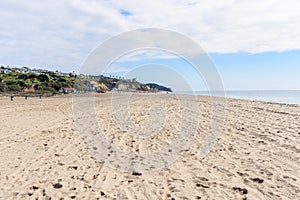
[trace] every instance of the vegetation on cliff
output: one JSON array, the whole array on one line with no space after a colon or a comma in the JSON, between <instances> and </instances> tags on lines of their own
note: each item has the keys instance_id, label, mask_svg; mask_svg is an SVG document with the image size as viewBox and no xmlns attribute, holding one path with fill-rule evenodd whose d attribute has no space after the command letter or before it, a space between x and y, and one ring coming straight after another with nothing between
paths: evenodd
<instances>
[{"instance_id":1,"label":"vegetation on cliff","mask_svg":"<svg viewBox=\"0 0 300 200\"><path fill-rule=\"evenodd\" d=\"M172 92L171 88L166 87L161 85L159 85L155 83L147 83L146 86L147 86L151 89L155 89L159 91L161 91Z\"/></svg>"},{"instance_id":2,"label":"vegetation on cliff","mask_svg":"<svg viewBox=\"0 0 300 200\"><path fill-rule=\"evenodd\" d=\"M151 83L152 84L144 84L139 82L134 79L130 80L112 76L109 77L101 75L100 76L82 75L77 75L73 72L74 73L64 73L38 69L30 69L26 67L20 68L15 68L5 67L1 66L0 71L0 93L21 94L21 93L42 94L48 93L49 94L55 94L61 92L77 91L80 92L93 91L102 92L114 90L123 91L140 91L149 92L166 91L171 92L171 89L166 87Z\"/></svg>"}]
</instances>

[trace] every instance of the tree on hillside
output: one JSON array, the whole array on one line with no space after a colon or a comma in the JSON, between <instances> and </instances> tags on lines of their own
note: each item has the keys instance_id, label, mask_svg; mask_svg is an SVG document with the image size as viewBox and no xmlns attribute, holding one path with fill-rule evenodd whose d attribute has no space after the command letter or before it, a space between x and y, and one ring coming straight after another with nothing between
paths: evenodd
<instances>
[{"instance_id":1,"label":"tree on hillside","mask_svg":"<svg viewBox=\"0 0 300 200\"><path fill-rule=\"evenodd\" d=\"M28 79L31 79L33 81L35 81L33 80L39 77L35 74L31 73L30 75L29 73Z\"/></svg>"},{"instance_id":2,"label":"tree on hillside","mask_svg":"<svg viewBox=\"0 0 300 200\"><path fill-rule=\"evenodd\" d=\"M77 78L76 77L78 76L74 73L69 73L69 77Z\"/></svg>"},{"instance_id":3,"label":"tree on hillside","mask_svg":"<svg viewBox=\"0 0 300 200\"><path fill-rule=\"evenodd\" d=\"M22 73L18 75L18 79L28 80L26 79L28 79L28 75L26 73Z\"/></svg>"},{"instance_id":4,"label":"tree on hillside","mask_svg":"<svg viewBox=\"0 0 300 200\"><path fill-rule=\"evenodd\" d=\"M21 87L24 88L26 85L25 81L21 80L18 80L17 84Z\"/></svg>"},{"instance_id":5,"label":"tree on hillside","mask_svg":"<svg viewBox=\"0 0 300 200\"><path fill-rule=\"evenodd\" d=\"M37 90L43 90L43 87L41 85L37 84L38 85L34 85L34 89Z\"/></svg>"},{"instance_id":6,"label":"tree on hillside","mask_svg":"<svg viewBox=\"0 0 300 200\"><path fill-rule=\"evenodd\" d=\"M48 75L44 74L39 74L41 75L37 75L39 76L37 77L40 82L45 82L49 81L49 79Z\"/></svg>"},{"instance_id":7,"label":"tree on hillside","mask_svg":"<svg viewBox=\"0 0 300 200\"><path fill-rule=\"evenodd\" d=\"M62 86L63 85L59 82L54 82L53 86L56 91L58 91Z\"/></svg>"}]
</instances>

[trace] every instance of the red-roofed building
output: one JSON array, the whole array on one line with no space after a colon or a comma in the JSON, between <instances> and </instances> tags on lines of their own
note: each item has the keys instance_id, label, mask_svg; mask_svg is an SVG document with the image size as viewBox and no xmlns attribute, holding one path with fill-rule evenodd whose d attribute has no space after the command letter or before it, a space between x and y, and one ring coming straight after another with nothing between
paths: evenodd
<instances>
[{"instance_id":1,"label":"red-roofed building","mask_svg":"<svg viewBox=\"0 0 300 200\"><path fill-rule=\"evenodd\" d=\"M75 89L73 88L60 88L59 91L61 93L71 93L75 92Z\"/></svg>"}]
</instances>

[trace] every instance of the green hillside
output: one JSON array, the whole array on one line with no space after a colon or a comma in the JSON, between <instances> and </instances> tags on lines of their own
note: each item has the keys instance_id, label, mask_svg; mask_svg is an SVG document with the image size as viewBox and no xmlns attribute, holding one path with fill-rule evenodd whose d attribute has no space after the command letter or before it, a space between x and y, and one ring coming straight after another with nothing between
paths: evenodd
<instances>
[{"instance_id":1,"label":"green hillside","mask_svg":"<svg viewBox=\"0 0 300 200\"><path fill-rule=\"evenodd\" d=\"M86 91L104 92L112 90L133 91L155 92L159 91L172 91L168 88L165 90L166 87L155 84L148 85L146 84L140 83L134 79L132 80L123 79L119 77L115 77L111 76L109 77L101 75L100 76L82 75L77 75L74 73L62 73L57 71L55 72L46 70L38 69L30 69L26 67L21 68L17 68L3 67L3 65L0 69L0 93L17 94L45 94L52 95L64 92L68 93L71 92L88 92Z\"/></svg>"}]
</instances>

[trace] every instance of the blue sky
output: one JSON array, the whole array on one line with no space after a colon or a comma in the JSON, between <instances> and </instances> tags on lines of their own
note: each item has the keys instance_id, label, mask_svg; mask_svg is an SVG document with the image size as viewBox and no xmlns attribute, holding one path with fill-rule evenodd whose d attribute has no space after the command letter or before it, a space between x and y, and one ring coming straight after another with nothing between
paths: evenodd
<instances>
[{"instance_id":1,"label":"blue sky","mask_svg":"<svg viewBox=\"0 0 300 200\"><path fill-rule=\"evenodd\" d=\"M212 59L216 65L222 77L225 88L229 90L268 90L300 90L300 82L299 78L300 74L300 50L293 50L295 51L271 52L267 52L255 54L245 53L219 54L211 54Z\"/></svg>"},{"instance_id":2,"label":"blue sky","mask_svg":"<svg viewBox=\"0 0 300 200\"><path fill-rule=\"evenodd\" d=\"M36 0L21 1L15 0L2 0L0 8L0 24L2 30L0 34L0 65L25 66L65 71L79 71L83 62L94 49L103 42L117 34L140 28L159 28L175 31L185 35L200 45L210 56L219 72L226 90L247 90L300 89L300 14L299 10L300 4L299 0L242 1L230 0L226 1L220 0L213 1L205 0L196 1L164 0L160 1L112 0L101 1L91 0L56 0L49 2L44 2ZM123 75L126 70L129 77L129 70L136 66L154 63L163 65L178 71L197 90L205 89L203 81L193 76L193 72L188 64L177 58L159 55L154 55L150 53L137 56L128 56L115 64L114 69L108 73ZM178 87L174 83L165 81L171 87ZM153 75L153 82L157 81L158 76ZM130 75L136 75L133 70Z\"/></svg>"},{"instance_id":3,"label":"blue sky","mask_svg":"<svg viewBox=\"0 0 300 200\"><path fill-rule=\"evenodd\" d=\"M230 53L224 54L214 53L208 54L215 65L221 77L226 90L300 90L300 50L292 50L294 51L274 52L267 52L254 54L252 53ZM138 74L133 71L139 66L150 65L149 67L156 65L163 65L175 70L186 79L192 81L191 86L193 90L206 90L205 81L202 77L196 76L192 66L180 58L159 59L154 56L148 56L142 55L137 59L130 60L126 57L113 64L106 74L109 75L123 76L131 78L136 78L142 81L150 81L152 79L163 84L170 85L181 90L181 88L172 81L173 77L164 74L165 82L162 82L160 77L156 77L159 72L162 68L153 71L152 73L148 71L143 74L139 72Z\"/></svg>"}]
</instances>

